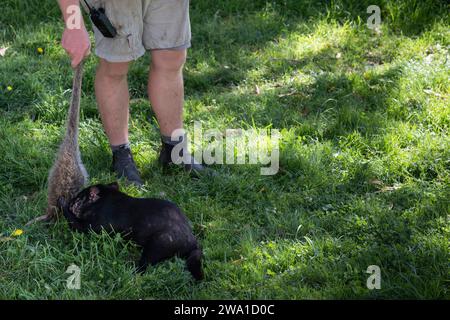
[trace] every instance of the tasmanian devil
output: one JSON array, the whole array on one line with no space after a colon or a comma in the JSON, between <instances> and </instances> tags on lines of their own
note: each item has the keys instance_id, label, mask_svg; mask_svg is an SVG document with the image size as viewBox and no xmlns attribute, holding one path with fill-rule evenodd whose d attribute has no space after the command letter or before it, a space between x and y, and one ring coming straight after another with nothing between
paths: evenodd
<instances>
[{"instance_id":1,"label":"tasmanian devil","mask_svg":"<svg viewBox=\"0 0 450 320\"><path fill-rule=\"evenodd\" d=\"M91 186L81 191L73 198L66 201L62 196L59 200L59 206L63 209L63 213L72 229L82 232L93 231L99 233L102 229L110 233L118 232L123 235L125 239L129 239L143 247L137 270L142 273L146 270L149 264L154 265L159 262L174 256L178 256L185 259L187 268L196 280L203 280L203 274L201 260L202 252L186 217L181 210L172 202L160 199L146 198L133 198L120 191L117 182L106 185L100 184Z\"/></svg>"}]
</instances>

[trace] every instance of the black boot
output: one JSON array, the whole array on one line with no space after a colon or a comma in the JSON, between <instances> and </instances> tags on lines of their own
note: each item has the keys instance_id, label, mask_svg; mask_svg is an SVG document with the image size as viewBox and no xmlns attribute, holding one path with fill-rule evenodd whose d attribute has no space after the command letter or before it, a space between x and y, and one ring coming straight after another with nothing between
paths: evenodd
<instances>
[{"instance_id":1,"label":"black boot","mask_svg":"<svg viewBox=\"0 0 450 320\"><path fill-rule=\"evenodd\" d=\"M160 152L159 159L160 164L164 167L168 167L170 165L175 165L172 160L171 154L173 149L176 146L174 145L162 142L162 147ZM183 158L183 162L178 165L183 165L184 169L189 172L201 173L207 170L202 164L198 163L195 159L191 154L186 154L186 162ZM183 151L188 149L182 148L178 156L184 158ZM183 143L182 141L178 143Z\"/></svg>"},{"instance_id":2,"label":"black boot","mask_svg":"<svg viewBox=\"0 0 450 320\"><path fill-rule=\"evenodd\" d=\"M139 187L143 185L143 181L141 179L132 155L130 148L126 147L121 147L113 152L113 164L112 162L113 169L116 173L118 178L125 178L131 183Z\"/></svg>"}]
</instances>

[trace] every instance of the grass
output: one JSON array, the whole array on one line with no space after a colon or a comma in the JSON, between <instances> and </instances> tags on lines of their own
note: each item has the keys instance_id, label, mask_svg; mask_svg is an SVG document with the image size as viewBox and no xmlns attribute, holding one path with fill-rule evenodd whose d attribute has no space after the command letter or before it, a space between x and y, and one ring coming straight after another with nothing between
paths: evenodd
<instances>
[{"instance_id":1,"label":"grass","mask_svg":"<svg viewBox=\"0 0 450 320\"><path fill-rule=\"evenodd\" d=\"M145 93L148 56L134 63L130 70L131 112L130 134L136 160L146 182L144 190L123 187L127 193L137 196L160 197L173 200L186 212L204 248L206 280L196 285L177 258L159 265L142 276L133 275L133 264L140 254L137 247L115 236L72 234L63 220L50 227L39 225L23 228L26 222L44 211L46 202L46 178L60 138L70 95L71 75L68 59L59 44L62 28L58 8L51 0L4 1L0 24L0 47L10 47L0 61L0 299L135 299L139 298L204 299L298 299L449 298L449 209L450 181L449 96L450 56L449 8L445 1L379 1L383 22L379 33L366 28L368 1L238 1L195 0L191 4L193 43L185 69L186 95L185 116L186 128L192 132L194 121L201 121L204 128L275 128L281 130L280 171L276 176L259 176L259 166L216 166L216 178L193 180L183 173L166 175L156 163L160 136ZM114 181L109 169L111 154L96 111L93 84L96 57L91 57L86 66L80 138L82 155L92 183ZM81 290L66 290L67 267L74 263L81 267ZM367 290L367 266L378 265L381 269L381 290ZM15 229L25 229L21 236L9 237Z\"/></svg>"}]
</instances>

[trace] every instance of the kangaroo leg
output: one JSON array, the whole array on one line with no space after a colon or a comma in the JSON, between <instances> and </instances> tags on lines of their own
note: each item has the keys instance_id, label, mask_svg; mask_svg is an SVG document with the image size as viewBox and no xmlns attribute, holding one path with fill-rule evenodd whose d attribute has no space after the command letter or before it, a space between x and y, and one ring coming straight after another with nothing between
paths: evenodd
<instances>
[{"instance_id":1,"label":"kangaroo leg","mask_svg":"<svg viewBox=\"0 0 450 320\"><path fill-rule=\"evenodd\" d=\"M37 222L49 222L53 220L54 219L54 215L52 211L55 209L50 209L52 210L47 210L47 212L46 214L35 218L26 223L25 227L33 224Z\"/></svg>"}]
</instances>

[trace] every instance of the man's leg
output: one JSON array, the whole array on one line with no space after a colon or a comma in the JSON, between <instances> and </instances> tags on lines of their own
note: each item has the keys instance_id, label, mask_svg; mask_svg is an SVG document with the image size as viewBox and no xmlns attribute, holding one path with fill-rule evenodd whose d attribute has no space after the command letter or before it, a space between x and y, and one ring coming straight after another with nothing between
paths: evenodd
<instances>
[{"instance_id":1,"label":"man's leg","mask_svg":"<svg viewBox=\"0 0 450 320\"><path fill-rule=\"evenodd\" d=\"M174 130L183 128L184 83L183 80L183 67L186 60L186 49L172 50L159 49L161 50L151 50L152 60L152 65L149 73L148 90L148 94L159 124L162 138L162 148L160 156L160 161L164 166L172 162L171 156L171 152L176 142L170 140L170 138ZM204 168L199 164L194 162L193 157L189 155L187 163L183 163L186 170L193 170L200 171Z\"/></svg>"},{"instance_id":2,"label":"man's leg","mask_svg":"<svg viewBox=\"0 0 450 320\"><path fill-rule=\"evenodd\" d=\"M127 77L128 69L128 62L118 63L111 63L101 58L97 69L95 81L95 92L99 110L104 128L109 140L111 146L115 146L128 143L128 130L129 108L129 97Z\"/></svg>"},{"instance_id":3,"label":"man's leg","mask_svg":"<svg viewBox=\"0 0 450 320\"><path fill-rule=\"evenodd\" d=\"M133 159L130 148L128 138L129 97L127 77L128 69L128 62L112 63L100 58L100 62L97 71L95 81L95 91L99 110L104 128L109 140L113 153L113 168L119 178L124 177L131 182L137 185L143 185Z\"/></svg>"},{"instance_id":4,"label":"man's leg","mask_svg":"<svg viewBox=\"0 0 450 320\"><path fill-rule=\"evenodd\" d=\"M151 68L149 73L148 92L151 103L159 124L162 136L170 136L174 130L183 128L183 122L182 118L184 98L183 68L186 58L186 49L181 50L151 50L152 60Z\"/></svg>"}]
</instances>

